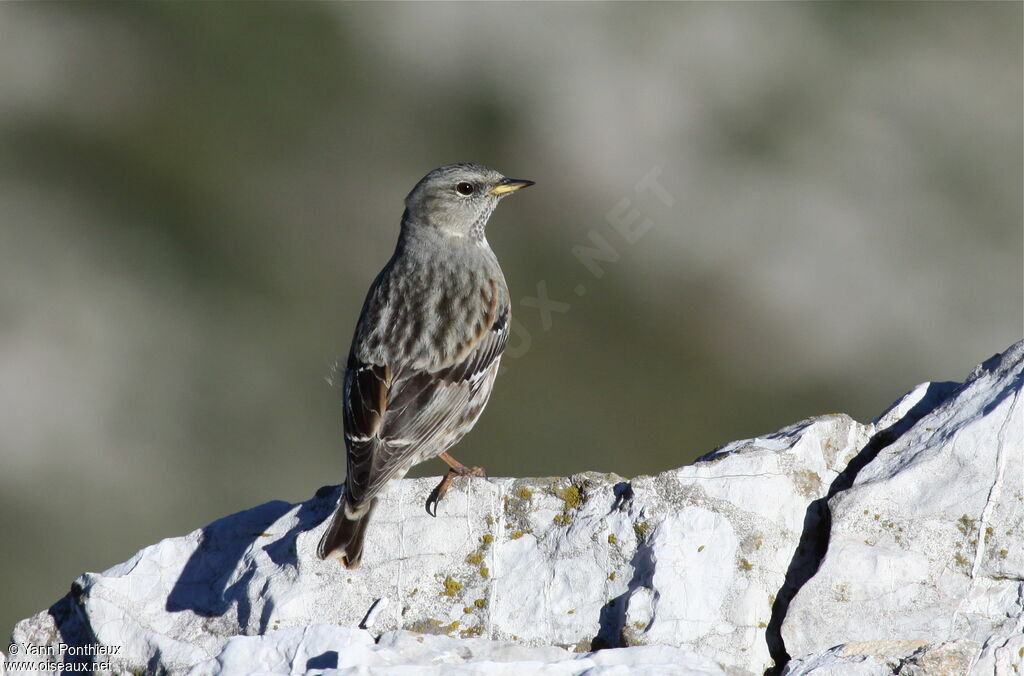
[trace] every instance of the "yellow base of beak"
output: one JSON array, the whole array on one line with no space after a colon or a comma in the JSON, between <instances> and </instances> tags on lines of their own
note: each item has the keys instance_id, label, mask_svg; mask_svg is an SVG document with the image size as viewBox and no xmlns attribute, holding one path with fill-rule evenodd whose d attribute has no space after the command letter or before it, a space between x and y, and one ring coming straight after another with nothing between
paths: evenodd
<instances>
[{"instance_id":1,"label":"yellow base of beak","mask_svg":"<svg viewBox=\"0 0 1024 676\"><path fill-rule=\"evenodd\" d=\"M505 195L516 191L522 188L530 186L534 184L534 181L515 179L507 179L493 188L490 193L494 195Z\"/></svg>"}]
</instances>

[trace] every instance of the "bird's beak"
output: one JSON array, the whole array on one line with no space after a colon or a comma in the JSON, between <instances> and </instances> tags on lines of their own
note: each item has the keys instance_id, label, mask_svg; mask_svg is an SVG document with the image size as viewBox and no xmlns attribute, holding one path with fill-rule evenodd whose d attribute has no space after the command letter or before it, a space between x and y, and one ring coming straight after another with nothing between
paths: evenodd
<instances>
[{"instance_id":1,"label":"bird's beak","mask_svg":"<svg viewBox=\"0 0 1024 676\"><path fill-rule=\"evenodd\" d=\"M500 196L512 193L522 188L534 185L534 182L529 180L515 179L505 178L489 192L492 194Z\"/></svg>"}]
</instances>

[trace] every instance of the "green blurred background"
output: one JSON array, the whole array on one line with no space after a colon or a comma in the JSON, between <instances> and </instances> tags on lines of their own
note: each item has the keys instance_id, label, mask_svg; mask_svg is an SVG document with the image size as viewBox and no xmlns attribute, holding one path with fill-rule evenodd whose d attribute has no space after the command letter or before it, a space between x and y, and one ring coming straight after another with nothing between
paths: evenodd
<instances>
[{"instance_id":1,"label":"green blurred background","mask_svg":"<svg viewBox=\"0 0 1024 676\"><path fill-rule=\"evenodd\" d=\"M5 530L0 561L0 629L52 603L81 571L106 569L144 546L270 499L302 500L344 475L340 406L325 379L334 360L345 355L366 287L391 253L406 191L430 168L453 161L477 161L538 183L499 208L488 230L516 300L517 335L487 412L455 455L495 476L558 475L593 469L633 476L682 465L730 440L766 433L807 416L842 410L865 422L918 381L963 378L975 364L1022 336L1022 3L800 4L426 4L6 3L0 7L0 499ZM616 250L599 279L573 253L597 237ZM608 220L617 208L654 225L630 244ZM530 301L540 286L563 306L545 322ZM668 196L634 187L654 169ZM427 463L418 473L440 474L441 463Z\"/></svg>"}]
</instances>

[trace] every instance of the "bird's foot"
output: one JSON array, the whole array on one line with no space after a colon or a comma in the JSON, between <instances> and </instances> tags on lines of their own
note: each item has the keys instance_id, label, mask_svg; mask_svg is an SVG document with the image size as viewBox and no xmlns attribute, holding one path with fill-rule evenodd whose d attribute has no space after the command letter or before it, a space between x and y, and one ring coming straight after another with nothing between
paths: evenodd
<instances>
[{"instance_id":1,"label":"bird's foot","mask_svg":"<svg viewBox=\"0 0 1024 676\"><path fill-rule=\"evenodd\" d=\"M453 465L446 475L436 487L432 491L427 499L425 507L428 514L436 518L437 505L447 492L456 477L482 477L486 476L485 471L480 466L468 467L456 462L457 466Z\"/></svg>"},{"instance_id":2,"label":"bird's foot","mask_svg":"<svg viewBox=\"0 0 1024 676\"><path fill-rule=\"evenodd\" d=\"M436 518L436 511L437 505L444 496L451 484L453 479L456 474L454 470L450 470L439 484L433 489L427 499L425 507L429 515Z\"/></svg>"}]
</instances>

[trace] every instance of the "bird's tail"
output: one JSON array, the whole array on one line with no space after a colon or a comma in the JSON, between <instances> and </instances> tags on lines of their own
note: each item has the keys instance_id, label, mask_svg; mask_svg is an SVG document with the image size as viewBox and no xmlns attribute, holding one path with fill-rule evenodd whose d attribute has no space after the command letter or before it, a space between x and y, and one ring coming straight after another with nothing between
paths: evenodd
<instances>
[{"instance_id":1,"label":"bird's tail","mask_svg":"<svg viewBox=\"0 0 1024 676\"><path fill-rule=\"evenodd\" d=\"M332 522L322 538L318 550L318 555L322 559L341 554L341 559L346 568L352 569L359 568L366 528L378 499L373 499L366 505L354 510L349 505L344 495Z\"/></svg>"}]
</instances>

